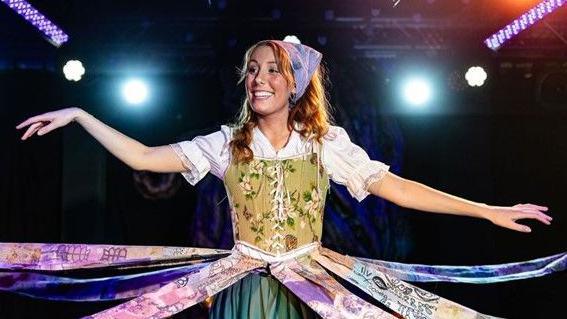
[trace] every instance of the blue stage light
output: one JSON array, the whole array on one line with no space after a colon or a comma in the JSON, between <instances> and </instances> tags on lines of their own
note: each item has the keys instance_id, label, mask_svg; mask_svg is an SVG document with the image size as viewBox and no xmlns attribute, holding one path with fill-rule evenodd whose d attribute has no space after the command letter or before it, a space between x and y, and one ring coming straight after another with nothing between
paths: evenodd
<instances>
[{"instance_id":1,"label":"blue stage light","mask_svg":"<svg viewBox=\"0 0 567 319\"><path fill-rule=\"evenodd\" d=\"M408 80L403 84L402 90L402 94L405 101L409 104L413 106L422 106L426 104L431 100L432 94L432 88L430 82L423 78L416 77Z\"/></svg>"},{"instance_id":2,"label":"blue stage light","mask_svg":"<svg viewBox=\"0 0 567 319\"><path fill-rule=\"evenodd\" d=\"M147 99L149 95L149 90L147 84L143 81L139 79L131 79L126 81L122 87L122 93L123 97L126 101L128 103L132 105L138 105L144 103Z\"/></svg>"}]
</instances>

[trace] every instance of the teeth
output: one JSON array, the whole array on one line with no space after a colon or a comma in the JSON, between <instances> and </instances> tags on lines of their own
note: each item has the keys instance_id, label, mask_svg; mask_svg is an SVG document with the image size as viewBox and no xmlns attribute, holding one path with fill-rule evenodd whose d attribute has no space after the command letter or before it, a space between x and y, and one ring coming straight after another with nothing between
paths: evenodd
<instances>
[{"instance_id":1,"label":"teeth","mask_svg":"<svg viewBox=\"0 0 567 319\"><path fill-rule=\"evenodd\" d=\"M268 97L273 95L273 93L262 91L257 91L259 92L254 92L254 96L257 97Z\"/></svg>"}]
</instances>

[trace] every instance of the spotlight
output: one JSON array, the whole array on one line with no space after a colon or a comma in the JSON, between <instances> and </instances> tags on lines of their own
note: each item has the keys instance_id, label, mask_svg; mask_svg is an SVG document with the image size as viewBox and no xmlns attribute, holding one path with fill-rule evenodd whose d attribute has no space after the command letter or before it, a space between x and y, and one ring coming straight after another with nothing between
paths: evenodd
<instances>
[{"instance_id":1,"label":"spotlight","mask_svg":"<svg viewBox=\"0 0 567 319\"><path fill-rule=\"evenodd\" d=\"M465 75L465 79L466 79L469 86L473 87L478 86L478 87L482 86L487 78L487 74L486 72L482 67L478 66L473 66L468 69Z\"/></svg>"},{"instance_id":2,"label":"spotlight","mask_svg":"<svg viewBox=\"0 0 567 319\"><path fill-rule=\"evenodd\" d=\"M140 104L146 101L148 94L148 89L146 83L138 79L131 79L124 84L122 88L122 93L124 98L129 104L136 105Z\"/></svg>"},{"instance_id":3,"label":"spotlight","mask_svg":"<svg viewBox=\"0 0 567 319\"><path fill-rule=\"evenodd\" d=\"M85 69L83 66L82 62L78 60L71 60L67 61L63 68L63 72L66 79L70 81L74 81L76 82L80 80L85 73Z\"/></svg>"},{"instance_id":4,"label":"spotlight","mask_svg":"<svg viewBox=\"0 0 567 319\"><path fill-rule=\"evenodd\" d=\"M422 78L414 78L409 80L404 84L403 89L403 96L406 102L414 106L421 106L427 103L431 99L432 91L431 87L429 82Z\"/></svg>"}]
</instances>

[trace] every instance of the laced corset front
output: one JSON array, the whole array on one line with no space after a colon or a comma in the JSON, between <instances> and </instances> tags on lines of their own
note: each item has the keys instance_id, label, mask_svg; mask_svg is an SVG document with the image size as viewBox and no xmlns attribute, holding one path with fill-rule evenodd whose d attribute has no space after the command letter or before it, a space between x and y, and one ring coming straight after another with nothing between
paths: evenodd
<instances>
[{"instance_id":1,"label":"laced corset front","mask_svg":"<svg viewBox=\"0 0 567 319\"><path fill-rule=\"evenodd\" d=\"M224 181L230 203L235 243L244 243L271 255L277 256L313 243L319 243L321 238L325 198L329 185L329 179L320 162L319 154L315 152L284 159L267 159L255 157L248 163L231 163L226 171Z\"/></svg>"}]
</instances>

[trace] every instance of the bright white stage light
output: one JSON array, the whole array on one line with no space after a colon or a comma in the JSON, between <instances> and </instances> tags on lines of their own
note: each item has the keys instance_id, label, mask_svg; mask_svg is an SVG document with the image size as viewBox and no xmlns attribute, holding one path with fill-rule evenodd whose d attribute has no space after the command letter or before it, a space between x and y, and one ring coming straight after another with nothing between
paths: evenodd
<instances>
[{"instance_id":1,"label":"bright white stage light","mask_svg":"<svg viewBox=\"0 0 567 319\"><path fill-rule=\"evenodd\" d=\"M486 72L482 67L478 66L473 66L468 69L465 75L465 79L466 79L469 86L473 87L478 86L478 87L482 86L487 78L487 74Z\"/></svg>"},{"instance_id":2,"label":"bright white stage light","mask_svg":"<svg viewBox=\"0 0 567 319\"><path fill-rule=\"evenodd\" d=\"M293 35L287 35L283 40L283 41L292 43L301 44L301 42L297 36Z\"/></svg>"},{"instance_id":3,"label":"bright white stage light","mask_svg":"<svg viewBox=\"0 0 567 319\"><path fill-rule=\"evenodd\" d=\"M429 82L421 78L415 78L407 81L403 87L403 96L406 101L410 104L416 106L421 106L427 103L431 99L432 91L431 86Z\"/></svg>"},{"instance_id":4,"label":"bright white stage light","mask_svg":"<svg viewBox=\"0 0 567 319\"><path fill-rule=\"evenodd\" d=\"M123 96L128 103L134 105L143 103L147 99L149 91L147 85L142 81L138 79L133 79L128 81L124 84L122 88L122 92Z\"/></svg>"},{"instance_id":5,"label":"bright white stage light","mask_svg":"<svg viewBox=\"0 0 567 319\"><path fill-rule=\"evenodd\" d=\"M66 79L70 81L79 81L85 73L85 69L82 64L81 61L77 60L69 60L71 61L67 61L63 68L63 72Z\"/></svg>"}]
</instances>

